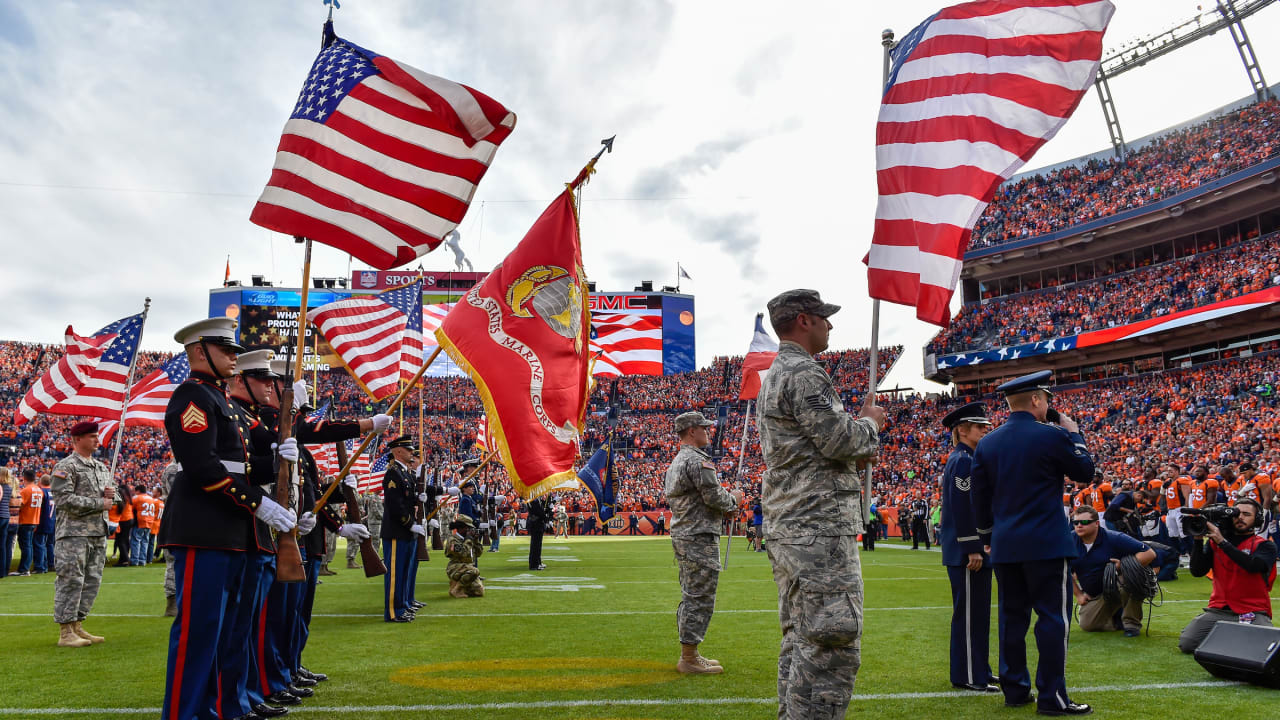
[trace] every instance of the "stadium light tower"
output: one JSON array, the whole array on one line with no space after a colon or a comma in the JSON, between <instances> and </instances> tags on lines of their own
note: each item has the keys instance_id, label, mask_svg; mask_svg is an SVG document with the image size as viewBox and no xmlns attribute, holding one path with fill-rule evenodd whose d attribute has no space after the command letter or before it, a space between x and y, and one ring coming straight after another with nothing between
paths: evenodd
<instances>
[{"instance_id":1,"label":"stadium light tower","mask_svg":"<svg viewBox=\"0 0 1280 720\"><path fill-rule=\"evenodd\" d=\"M1224 28L1228 29L1236 46L1257 99L1262 101L1271 95L1243 23L1244 19L1277 1L1275 0L1219 0L1215 7L1170 29L1143 40L1127 43L1102 60L1095 82L1116 156L1123 159L1127 151L1108 80L1130 70L1143 66L1149 61L1209 36Z\"/></svg>"}]
</instances>

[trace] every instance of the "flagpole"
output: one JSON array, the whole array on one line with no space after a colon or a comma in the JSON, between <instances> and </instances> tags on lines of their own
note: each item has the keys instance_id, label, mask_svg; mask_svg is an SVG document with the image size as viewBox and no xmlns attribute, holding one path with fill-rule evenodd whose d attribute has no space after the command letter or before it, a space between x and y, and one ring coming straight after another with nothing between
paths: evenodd
<instances>
[{"instance_id":1,"label":"flagpole","mask_svg":"<svg viewBox=\"0 0 1280 720\"><path fill-rule=\"evenodd\" d=\"M749 399L748 402L740 446L739 461L736 475L736 479L741 480L746 451L748 431L751 417L751 409L753 400Z\"/></svg>"},{"instance_id":2,"label":"flagpole","mask_svg":"<svg viewBox=\"0 0 1280 720\"><path fill-rule=\"evenodd\" d=\"M142 314L142 321L138 330L138 340L128 371L125 386L125 392L119 418L111 460L110 471L110 476L114 478L125 430L125 421L128 407L130 400L134 374L140 345L141 336L148 316L151 299L147 296L144 301L144 310Z\"/></svg>"},{"instance_id":3,"label":"flagpole","mask_svg":"<svg viewBox=\"0 0 1280 720\"><path fill-rule=\"evenodd\" d=\"M370 432L352 454L348 461L339 471L337 475L339 482L332 484L329 488L316 502L314 512L318 513L325 505L343 478L350 472L356 461L366 450L378 434L374 432ZM436 349L406 386L402 389L385 413L389 415L396 413L415 384L420 381L427 370L441 352L441 347L437 345Z\"/></svg>"},{"instance_id":4,"label":"flagpole","mask_svg":"<svg viewBox=\"0 0 1280 720\"><path fill-rule=\"evenodd\" d=\"M875 405L877 385L880 306L880 299L873 299L871 334L871 344L869 352L869 393L866 400L867 404ZM882 33L883 60L882 89L888 82L891 66L891 52L895 45L894 32L890 29L885 29ZM868 463L865 472L862 503L864 524L870 520L870 502L874 464Z\"/></svg>"},{"instance_id":5,"label":"flagpole","mask_svg":"<svg viewBox=\"0 0 1280 720\"><path fill-rule=\"evenodd\" d=\"M676 290L678 294L680 292L681 278L681 267L679 261L677 264L677 279Z\"/></svg>"}]
</instances>

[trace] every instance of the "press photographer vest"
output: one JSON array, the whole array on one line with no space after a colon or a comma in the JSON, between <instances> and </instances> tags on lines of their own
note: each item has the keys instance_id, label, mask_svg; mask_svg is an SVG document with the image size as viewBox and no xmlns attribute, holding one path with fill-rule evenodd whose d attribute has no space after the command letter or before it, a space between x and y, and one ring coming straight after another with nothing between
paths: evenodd
<instances>
[{"instance_id":1,"label":"press photographer vest","mask_svg":"<svg viewBox=\"0 0 1280 720\"><path fill-rule=\"evenodd\" d=\"M1208 606L1212 608L1228 608L1235 613L1262 612L1272 617L1270 591L1277 576L1274 565L1265 576L1246 571L1214 544L1213 578L1212 591ZM1265 540L1259 536L1253 535L1236 545L1240 550L1251 554Z\"/></svg>"}]
</instances>

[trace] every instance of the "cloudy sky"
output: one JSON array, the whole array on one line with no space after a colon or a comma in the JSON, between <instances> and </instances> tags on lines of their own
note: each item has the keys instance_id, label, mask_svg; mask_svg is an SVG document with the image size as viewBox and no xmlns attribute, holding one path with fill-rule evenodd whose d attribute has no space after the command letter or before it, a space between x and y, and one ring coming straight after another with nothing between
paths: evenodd
<instances>
[{"instance_id":1,"label":"cloudy sky","mask_svg":"<svg viewBox=\"0 0 1280 720\"><path fill-rule=\"evenodd\" d=\"M747 349L754 314L778 291L811 286L846 308L834 319L833 348L868 345L871 307L860 260L868 247L875 202L873 139L882 61L880 29L893 27L900 37L941 5L929 1L736 2L635 0L346 0L334 19L340 36L424 70L480 89L518 113L517 129L501 148L461 228L464 249L480 269L497 263L606 136L617 134L617 145L585 192L582 219L586 270L602 290L628 290L643 279L673 285L678 261L693 278L682 286L697 297L699 364ZM268 175L280 131L316 53L325 12L321 1L85 2L0 0L0 240L6 253L0 267L0 338L59 343L66 323L84 333L140 309L144 295L154 300L143 346L171 350L174 329L207 313L207 289L220 286L228 254L235 279L263 273L280 285L298 285L302 252L288 239L248 223L249 212ZM1242 97L1251 91L1230 36L1225 31L1111 83L1127 138L1140 137ZM1191 0L1118 0L1106 47L1148 36L1200 13ZM1091 93L1065 128L1030 164L1043 165L1102 149L1110 143L1096 96ZM921 388L918 349L935 330L915 320L912 309L885 306L881 342L906 344L909 354L889 379ZM1280 81L1280 8L1270 7L1246 22L1265 74ZM318 245L313 275L348 275L348 256ZM453 263L446 252L425 257L427 268L445 269Z\"/></svg>"}]
</instances>

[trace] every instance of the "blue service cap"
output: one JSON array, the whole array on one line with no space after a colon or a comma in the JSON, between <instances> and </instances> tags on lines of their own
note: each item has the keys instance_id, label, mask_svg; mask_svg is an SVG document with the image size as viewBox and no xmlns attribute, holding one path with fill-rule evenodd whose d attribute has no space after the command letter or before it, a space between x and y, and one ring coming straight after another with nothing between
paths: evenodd
<instances>
[{"instance_id":1,"label":"blue service cap","mask_svg":"<svg viewBox=\"0 0 1280 720\"><path fill-rule=\"evenodd\" d=\"M943 418L942 423L947 429L951 429L960 423L965 422L991 425L991 421L986 417L985 406L980 402L974 402L965 405L951 412Z\"/></svg>"},{"instance_id":2,"label":"blue service cap","mask_svg":"<svg viewBox=\"0 0 1280 720\"><path fill-rule=\"evenodd\" d=\"M1043 370L1016 378L998 386L996 390L1007 396L1038 390L1042 390L1052 395L1050 382L1052 378L1052 370Z\"/></svg>"}]
</instances>

